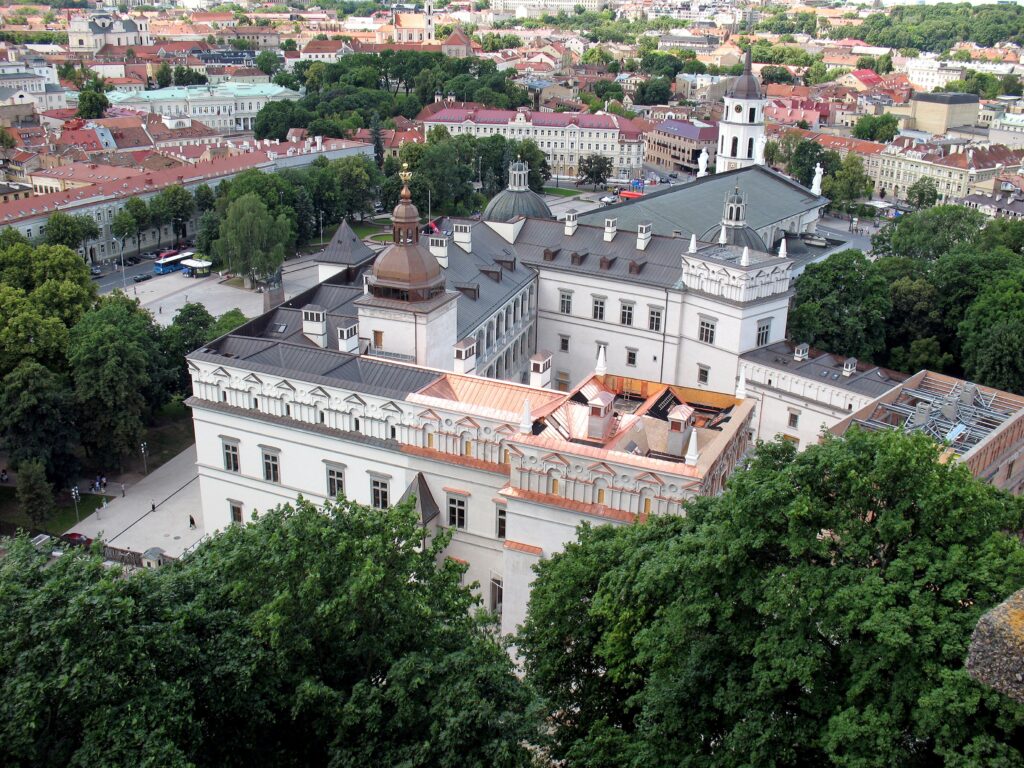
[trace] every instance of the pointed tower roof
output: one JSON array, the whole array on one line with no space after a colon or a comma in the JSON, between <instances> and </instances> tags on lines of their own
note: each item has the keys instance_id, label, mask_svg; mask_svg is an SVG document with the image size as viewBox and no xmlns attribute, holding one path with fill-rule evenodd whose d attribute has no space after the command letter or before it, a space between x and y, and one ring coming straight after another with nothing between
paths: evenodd
<instances>
[{"instance_id":1,"label":"pointed tower roof","mask_svg":"<svg viewBox=\"0 0 1024 768\"><path fill-rule=\"evenodd\" d=\"M759 82L752 72L752 59L751 48L748 48L745 55L743 73L735 80L727 91L726 96L730 98L754 100L758 100L763 98Z\"/></svg>"}]
</instances>

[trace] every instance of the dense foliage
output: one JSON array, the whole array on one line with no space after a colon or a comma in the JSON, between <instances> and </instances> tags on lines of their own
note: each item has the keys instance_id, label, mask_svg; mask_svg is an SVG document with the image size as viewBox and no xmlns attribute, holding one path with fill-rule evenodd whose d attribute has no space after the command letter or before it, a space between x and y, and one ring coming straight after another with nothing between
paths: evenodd
<instances>
[{"instance_id":1,"label":"dense foliage","mask_svg":"<svg viewBox=\"0 0 1024 768\"><path fill-rule=\"evenodd\" d=\"M553 752L569 765L722 768L756 765L926 768L935 765L1020 765L1024 707L970 680L964 668L966 648L980 614L1024 584L1024 550L1013 534L1024 524L1021 502L970 476L964 465L939 459L942 448L925 435L852 431L843 439L830 439L799 454L787 443L761 445L748 468L734 476L723 496L690 502L686 517L656 517L628 528L581 528L579 541L538 566L525 626L517 639L531 681L547 699Z\"/></svg>"},{"instance_id":2,"label":"dense foliage","mask_svg":"<svg viewBox=\"0 0 1024 768\"><path fill-rule=\"evenodd\" d=\"M1024 393L1024 360L1019 352L1024 324L1024 222L1002 220L988 221L977 211L959 206L934 206L901 217L884 227L873 240L875 260L868 260L855 251L844 251L808 268L796 281L794 303L789 316L788 335L796 341L806 341L837 354L850 355L911 373L924 368L967 377L982 384Z\"/></svg>"},{"instance_id":3,"label":"dense foliage","mask_svg":"<svg viewBox=\"0 0 1024 768\"><path fill-rule=\"evenodd\" d=\"M205 543L181 563L127 577L103 566L99 554L67 554L48 566L26 539L15 540L0 564L0 762L6 765L231 766L526 766L532 758L525 744L535 740L532 693L515 675L505 650L495 641L487 617L474 615L478 602L461 582L464 566L438 558L448 535L428 541L410 501L386 512L343 501L320 508L300 499L298 503L271 511L250 525L233 527Z\"/></svg>"},{"instance_id":4,"label":"dense foliage","mask_svg":"<svg viewBox=\"0 0 1024 768\"><path fill-rule=\"evenodd\" d=\"M895 48L913 48L923 51L940 52L947 51L957 42L971 41L983 46L992 46L1000 42L1011 42L1024 45L1024 8L1014 4L972 6L968 4L941 3L936 5L912 5L894 7L885 13L869 15L857 30L857 36L871 45Z\"/></svg>"}]
</instances>

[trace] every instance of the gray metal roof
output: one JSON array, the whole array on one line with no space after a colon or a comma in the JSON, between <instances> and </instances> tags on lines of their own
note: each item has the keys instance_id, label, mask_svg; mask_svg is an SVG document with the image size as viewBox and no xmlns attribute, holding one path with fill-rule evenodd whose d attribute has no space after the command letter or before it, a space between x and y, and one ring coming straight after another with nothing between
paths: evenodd
<instances>
[{"instance_id":1,"label":"gray metal roof","mask_svg":"<svg viewBox=\"0 0 1024 768\"><path fill-rule=\"evenodd\" d=\"M415 508L419 514L421 523L426 524L439 515L440 510L429 489L426 480L421 472L418 471L398 502L401 503L411 496L415 496Z\"/></svg>"},{"instance_id":2,"label":"gray metal roof","mask_svg":"<svg viewBox=\"0 0 1024 768\"><path fill-rule=\"evenodd\" d=\"M320 253L314 256L314 261L335 264L358 265L373 259L375 253L352 230L347 221L343 219L327 247Z\"/></svg>"},{"instance_id":3,"label":"gray metal roof","mask_svg":"<svg viewBox=\"0 0 1024 768\"><path fill-rule=\"evenodd\" d=\"M881 396L906 379L907 375L869 364L858 364L857 369L849 376L843 376L843 369L846 358L811 348L808 360L798 361L794 359L795 342L782 341L744 353L741 358L746 361L770 367L835 387L849 390L873 398Z\"/></svg>"},{"instance_id":4,"label":"gray metal roof","mask_svg":"<svg viewBox=\"0 0 1024 768\"><path fill-rule=\"evenodd\" d=\"M580 223L603 224L605 217L618 218L618 228L635 231L639 223L652 222L654 234L671 236L675 230L681 230L686 237L695 234L700 238L708 229L709 222L721 222L724 196L738 184L746 197L746 224L757 230L809 210L822 207L829 202L827 198L813 194L795 181L762 166L754 166L707 176L685 185L673 186L631 201L616 204L588 212L579 217Z\"/></svg>"},{"instance_id":5,"label":"gray metal roof","mask_svg":"<svg viewBox=\"0 0 1024 768\"><path fill-rule=\"evenodd\" d=\"M520 216L540 218L552 218L552 212L541 196L531 190L517 190L505 189L493 198L488 204L482 217L488 221L508 222Z\"/></svg>"}]
</instances>

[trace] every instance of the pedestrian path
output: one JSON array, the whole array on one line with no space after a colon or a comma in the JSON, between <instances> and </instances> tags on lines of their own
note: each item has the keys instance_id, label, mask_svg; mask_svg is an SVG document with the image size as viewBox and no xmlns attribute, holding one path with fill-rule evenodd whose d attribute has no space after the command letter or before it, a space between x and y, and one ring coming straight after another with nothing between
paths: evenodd
<instances>
[{"instance_id":1,"label":"pedestrian path","mask_svg":"<svg viewBox=\"0 0 1024 768\"><path fill-rule=\"evenodd\" d=\"M203 520L196 467L196 450L194 444L180 454L126 488L125 497L120 497L120 486L108 486L108 495L116 487L118 496L76 525L74 530L89 537L101 539L111 546L141 553L152 547L160 547L170 556L177 557L197 544L206 536Z\"/></svg>"}]
</instances>

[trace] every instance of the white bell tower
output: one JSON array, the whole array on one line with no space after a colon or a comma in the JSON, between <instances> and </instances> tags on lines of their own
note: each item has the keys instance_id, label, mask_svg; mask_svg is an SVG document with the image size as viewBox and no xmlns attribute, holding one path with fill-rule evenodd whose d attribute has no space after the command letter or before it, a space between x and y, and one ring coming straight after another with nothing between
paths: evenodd
<instances>
[{"instance_id":1,"label":"white bell tower","mask_svg":"<svg viewBox=\"0 0 1024 768\"><path fill-rule=\"evenodd\" d=\"M754 165L762 159L760 145L765 134L764 111L766 104L758 80L752 73L751 53L748 48L745 57L743 74L734 81L724 96L724 111L719 126L719 146L716 158L716 173Z\"/></svg>"}]
</instances>

